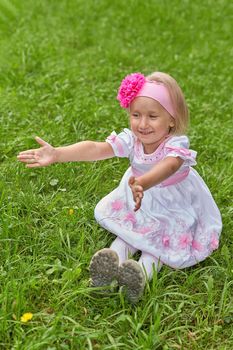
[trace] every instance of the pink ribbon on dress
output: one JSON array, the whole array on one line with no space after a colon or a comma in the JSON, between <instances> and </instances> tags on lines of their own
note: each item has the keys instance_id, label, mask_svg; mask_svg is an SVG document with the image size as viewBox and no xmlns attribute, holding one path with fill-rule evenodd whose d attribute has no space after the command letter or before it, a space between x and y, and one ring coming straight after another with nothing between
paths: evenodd
<instances>
[{"instance_id":1,"label":"pink ribbon on dress","mask_svg":"<svg viewBox=\"0 0 233 350\"><path fill-rule=\"evenodd\" d=\"M191 156L191 152L187 149L173 146L168 146L170 145L166 146L165 147L165 148L172 151L176 151L182 155L187 156Z\"/></svg>"},{"instance_id":2,"label":"pink ribbon on dress","mask_svg":"<svg viewBox=\"0 0 233 350\"><path fill-rule=\"evenodd\" d=\"M120 143L117 137L117 135L116 135L113 133L107 137L107 140L111 141L109 142L115 144L116 147L118 151L118 153L121 157L122 156L124 155L124 150L122 146L121 141Z\"/></svg>"},{"instance_id":3,"label":"pink ribbon on dress","mask_svg":"<svg viewBox=\"0 0 233 350\"><path fill-rule=\"evenodd\" d=\"M188 175L190 171L190 169L188 168L182 172L176 173L168 178L159 184L163 187L164 187L176 184L180 182L185 179ZM137 177L143 175L143 173L139 171L132 166L131 167L131 168L133 176Z\"/></svg>"},{"instance_id":4,"label":"pink ribbon on dress","mask_svg":"<svg viewBox=\"0 0 233 350\"><path fill-rule=\"evenodd\" d=\"M190 171L190 169L188 169L182 172L176 173L168 178L169 179L164 180L161 184L162 187L164 187L176 184L184 180L188 175Z\"/></svg>"}]
</instances>

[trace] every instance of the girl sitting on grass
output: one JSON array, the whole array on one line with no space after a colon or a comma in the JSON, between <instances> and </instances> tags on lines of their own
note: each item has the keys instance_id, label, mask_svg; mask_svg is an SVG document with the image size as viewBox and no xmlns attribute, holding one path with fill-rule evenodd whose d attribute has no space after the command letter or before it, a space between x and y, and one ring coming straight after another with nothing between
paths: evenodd
<instances>
[{"instance_id":1,"label":"girl sitting on grass","mask_svg":"<svg viewBox=\"0 0 233 350\"><path fill-rule=\"evenodd\" d=\"M173 268L184 268L194 265L209 256L218 246L222 225L220 213L208 188L197 172L192 168L196 163L196 152L189 149L189 142L188 137L184 135L188 122L188 109L182 92L176 81L169 75L160 72L156 72L146 77L139 73L130 74L122 81L117 97L122 107L128 110L130 129L126 128L118 134L112 132L105 142L84 141L65 147L54 147L36 136L36 141L42 146L38 149L28 150L19 153L18 159L30 168L46 166L56 162L83 161L94 161L115 157L127 157L130 161L130 166L123 176L119 186L101 200L95 208L95 217L100 225L117 236L109 248L105 248L95 253L90 264L90 270L92 285L97 287L110 285L113 280L117 280L119 286L123 286L129 300L135 304L143 293L146 278L151 279L153 272L160 269L163 264L167 265ZM128 257L132 255L141 250L141 256L138 262Z\"/></svg>"}]
</instances>

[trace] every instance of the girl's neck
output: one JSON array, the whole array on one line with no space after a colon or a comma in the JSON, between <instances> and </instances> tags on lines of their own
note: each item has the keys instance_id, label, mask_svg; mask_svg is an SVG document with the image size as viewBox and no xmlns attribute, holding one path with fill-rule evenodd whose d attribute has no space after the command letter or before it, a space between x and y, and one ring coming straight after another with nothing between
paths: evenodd
<instances>
[{"instance_id":1,"label":"girl's neck","mask_svg":"<svg viewBox=\"0 0 233 350\"><path fill-rule=\"evenodd\" d=\"M171 135L169 134L163 137L155 143L147 145L145 145L142 143L144 153L146 154L150 154L154 153L163 142L167 139L171 137Z\"/></svg>"}]
</instances>

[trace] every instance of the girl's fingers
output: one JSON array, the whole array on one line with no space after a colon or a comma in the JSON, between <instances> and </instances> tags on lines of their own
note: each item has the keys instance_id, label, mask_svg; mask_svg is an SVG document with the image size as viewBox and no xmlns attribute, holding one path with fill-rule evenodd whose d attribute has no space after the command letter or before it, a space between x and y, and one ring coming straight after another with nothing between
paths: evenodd
<instances>
[{"instance_id":1,"label":"girl's fingers","mask_svg":"<svg viewBox=\"0 0 233 350\"><path fill-rule=\"evenodd\" d=\"M35 138L36 142L42 146L49 146L50 144L45 141L41 138L37 136Z\"/></svg>"},{"instance_id":2,"label":"girl's fingers","mask_svg":"<svg viewBox=\"0 0 233 350\"><path fill-rule=\"evenodd\" d=\"M135 182L135 177L131 176L128 181L129 186L130 185L133 185Z\"/></svg>"},{"instance_id":3,"label":"girl's fingers","mask_svg":"<svg viewBox=\"0 0 233 350\"><path fill-rule=\"evenodd\" d=\"M30 164L37 163L37 160L34 158L27 158L25 159L21 159L19 160L23 163L26 163Z\"/></svg>"},{"instance_id":4,"label":"girl's fingers","mask_svg":"<svg viewBox=\"0 0 233 350\"><path fill-rule=\"evenodd\" d=\"M140 195L141 196L142 195L143 197L143 189L140 187L141 188L137 187L136 187L134 191L136 196Z\"/></svg>"},{"instance_id":5,"label":"girl's fingers","mask_svg":"<svg viewBox=\"0 0 233 350\"><path fill-rule=\"evenodd\" d=\"M144 196L144 193L142 192L136 192L134 197L135 205L134 211L138 211L136 210L140 209L143 196Z\"/></svg>"},{"instance_id":6,"label":"girl's fingers","mask_svg":"<svg viewBox=\"0 0 233 350\"><path fill-rule=\"evenodd\" d=\"M143 192L143 187L139 185L136 185L135 188L136 191L139 192Z\"/></svg>"},{"instance_id":7,"label":"girl's fingers","mask_svg":"<svg viewBox=\"0 0 233 350\"><path fill-rule=\"evenodd\" d=\"M27 164L26 167L29 168L40 167L42 166L38 163L33 163L31 164Z\"/></svg>"},{"instance_id":8,"label":"girl's fingers","mask_svg":"<svg viewBox=\"0 0 233 350\"><path fill-rule=\"evenodd\" d=\"M18 154L18 156L25 155L31 155L29 154L34 155L36 150L32 149L32 150L23 151Z\"/></svg>"},{"instance_id":9,"label":"girl's fingers","mask_svg":"<svg viewBox=\"0 0 233 350\"><path fill-rule=\"evenodd\" d=\"M134 211L138 211L136 210L140 209L141 205L141 199L139 198L137 198L135 204L135 205Z\"/></svg>"},{"instance_id":10,"label":"girl's fingers","mask_svg":"<svg viewBox=\"0 0 233 350\"><path fill-rule=\"evenodd\" d=\"M20 154L16 157L21 160L24 159L37 158L36 154L35 156L34 153L27 153L25 154Z\"/></svg>"}]
</instances>

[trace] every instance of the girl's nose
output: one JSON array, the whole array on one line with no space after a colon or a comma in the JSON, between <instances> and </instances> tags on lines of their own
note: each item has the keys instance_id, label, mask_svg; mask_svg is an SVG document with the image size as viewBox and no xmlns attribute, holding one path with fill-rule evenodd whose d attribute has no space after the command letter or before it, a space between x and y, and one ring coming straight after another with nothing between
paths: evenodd
<instances>
[{"instance_id":1,"label":"girl's nose","mask_svg":"<svg viewBox=\"0 0 233 350\"><path fill-rule=\"evenodd\" d=\"M140 128L144 129L148 126L148 122L146 117L142 117L140 120L139 127L140 125Z\"/></svg>"}]
</instances>

